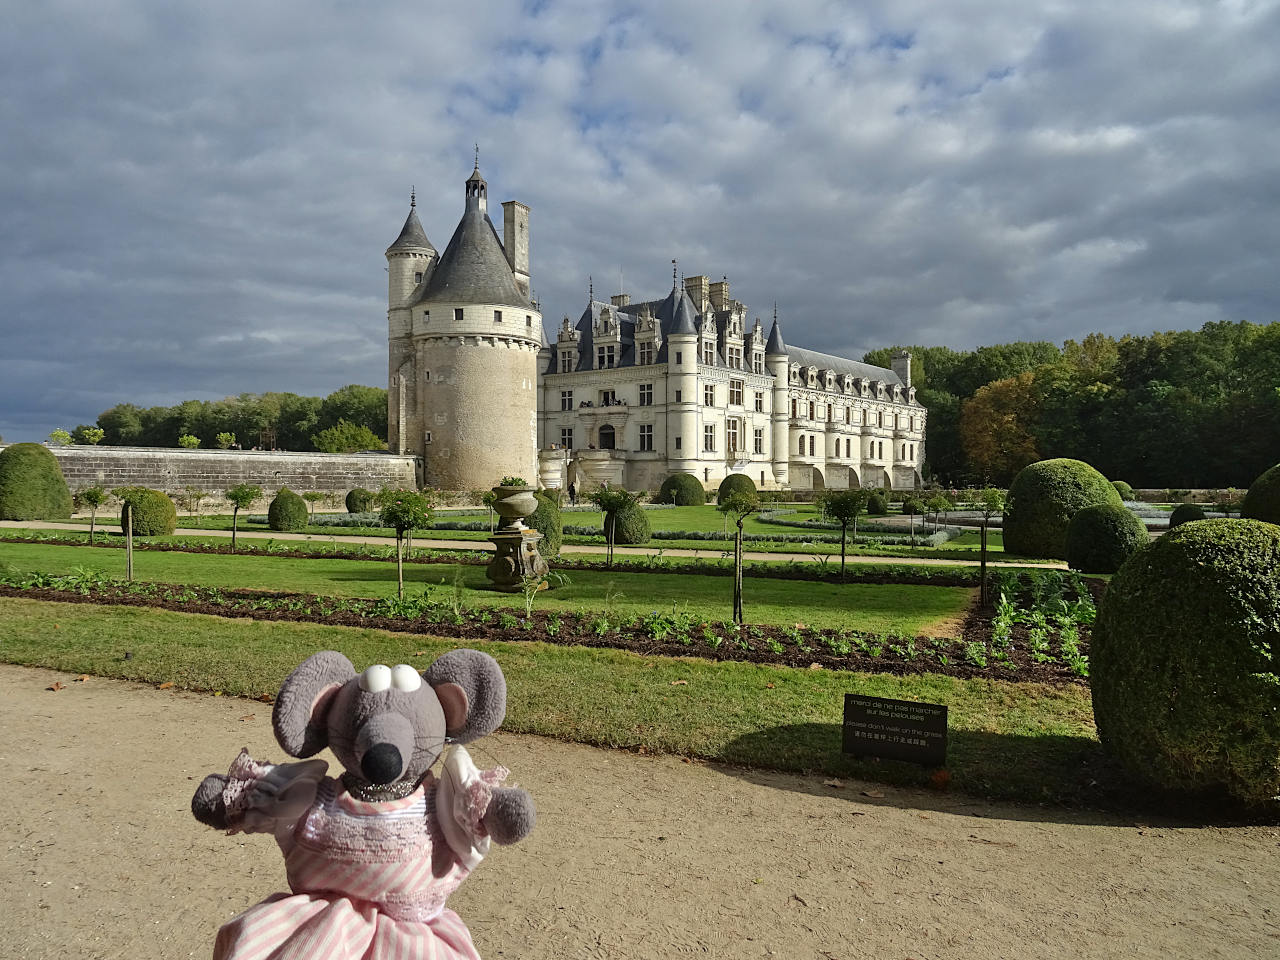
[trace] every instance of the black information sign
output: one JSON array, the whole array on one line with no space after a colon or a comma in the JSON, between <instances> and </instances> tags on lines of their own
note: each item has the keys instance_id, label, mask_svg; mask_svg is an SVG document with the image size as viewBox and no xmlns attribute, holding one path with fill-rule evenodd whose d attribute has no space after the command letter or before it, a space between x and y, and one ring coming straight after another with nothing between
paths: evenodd
<instances>
[{"instance_id":1,"label":"black information sign","mask_svg":"<svg viewBox=\"0 0 1280 960\"><path fill-rule=\"evenodd\" d=\"M881 757L917 763L926 766L945 766L947 739L947 707L943 705L883 698L847 693L845 697L843 728L843 752L856 755Z\"/></svg>"}]
</instances>

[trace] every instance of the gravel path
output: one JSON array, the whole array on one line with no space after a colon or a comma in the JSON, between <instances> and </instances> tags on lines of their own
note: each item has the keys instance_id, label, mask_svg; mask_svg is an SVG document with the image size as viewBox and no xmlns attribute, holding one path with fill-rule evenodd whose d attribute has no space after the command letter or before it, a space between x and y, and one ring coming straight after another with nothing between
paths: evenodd
<instances>
[{"instance_id":1,"label":"gravel path","mask_svg":"<svg viewBox=\"0 0 1280 960\"><path fill-rule=\"evenodd\" d=\"M1259 958L1280 956L1280 830L1273 827L1200 828L1049 809L992 804L961 797L705 765L596 749L526 736L500 735L481 742L539 802L539 827L522 845L496 850L451 899L487 958L779 957L794 960L1115 957ZM223 836L196 823L188 813L189 796L205 772L222 771L243 744L262 759L278 758L266 704L0 665L1 756L12 793L0 862L0 957L163 960L208 956L217 925L283 885L282 861L269 837Z\"/></svg>"}]
</instances>

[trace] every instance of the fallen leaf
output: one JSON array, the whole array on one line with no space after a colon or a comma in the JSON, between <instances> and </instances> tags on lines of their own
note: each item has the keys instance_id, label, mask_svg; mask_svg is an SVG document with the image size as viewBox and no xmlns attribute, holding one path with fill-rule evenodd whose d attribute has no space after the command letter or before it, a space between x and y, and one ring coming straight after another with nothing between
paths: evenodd
<instances>
[{"instance_id":1,"label":"fallen leaf","mask_svg":"<svg viewBox=\"0 0 1280 960\"><path fill-rule=\"evenodd\" d=\"M427 651L416 651L411 655L415 657L419 657L425 655Z\"/></svg>"},{"instance_id":2,"label":"fallen leaf","mask_svg":"<svg viewBox=\"0 0 1280 960\"><path fill-rule=\"evenodd\" d=\"M823 781L823 785L835 788L842 788L844 785L842 781L837 778L831 778Z\"/></svg>"},{"instance_id":3,"label":"fallen leaf","mask_svg":"<svg viewBox=\"0 0 1280 960\"><path fill-rule=\"evenodd\" d=\"M240 717L239 720L242 722L246 722L255 719L255 714L249 714Z\"/></svg>"},{"instance_id":4,"label":"fallen leaf","mask_svg":"<svg viewBox=\"0 0 1280 960\"><path fill-rule=\"evenodd\" d=\"M55 681L54 683L47 687L46 686L46 690L55 692L59 691L63 689L65 685L60 681Z\"/></svg>"},{"instance_id":5,"label":"fallen leaf","mask_svg":"<svg viewBox=\"0 0 1280 960\"><path fill-rule=\"evenodd\" d=\"M90 679L90 675L84 674L76 678L75 678L73 682L86 682Z\"/></svg>"},{"instance_id":6,"label":"fallen leaf","mask_svg":"<svg viewBox=\"0 0 1280 960\"><path fill-rule=\"evenodd\" d=\"M751 882L758 885L764 883L763 878L753 878Z\"/></svg>"},{"instance_id":7,"label":"fallen leaf","mask_svg":"<svg viewBox=\"0 0 1280 960\"><path fill-rule=\"evenodd\" d=\"M930 785L933 789L940 790L945 790L949 787L951 776L948 770L941 769L934 772L930 778Z\"/></svg>"},{"instance_id":8,"label":"fallen leaf","mask_svg":"<svg viewBox=\"0 0 1280 960\"><path fill-rule=\"evenodd\" d=\"M799 895L792 893L791 898L807 908L808 904L803 898L802 899Z\"/></svg>"},{"instance_id":9,"label":"fallen leaf","mask_svg":"<svg viewBox=\"0 0 1280 960\"><path fill-rule=\"evenodd\" d=\"M822 665L816 662L812 662L809 666L808 670L819 670L823 669Z\"/></svg>"},{"instance_id":10,"label":"fallen leaf","mask_svg":"<svg viewBox=\"0 0 1280 960\"><path fill-rule=\"evenodd\" d=\"M862 791L862 795L871 798L880 799L886 797L883 792L875 790L866 790Z\"/></svg>"},{"instance_id":11,"label":"fallen leaf","mask_svg":"<svg viewBox=\"0 0 1280 960\"><path fill-rule=\"evenodd\" d=\"M683 685L688 685L688 680L675 680L670 682L672 686Z\"/></svg>"},{"instance_id":12,"label":"fallen leaf","mask_svg":"<svg viewBox=\"0 0 1280 960\"><path fill-rule=\"evenodd\" d=\"M768 683L764 686L768 689L773 689L775 688L775 684L773 683Z\"/></svg>"},{"instance_id":13,"label":"fallen leaf","mask_svg":"<svg viewBox=\"0 0 1280 960\"><path fill-rule=\"evenodd\" d=\"M173 687L174 683L170 681L162 683L156 689L162 690L169 689Z\"/></svg>"}]
</instances>

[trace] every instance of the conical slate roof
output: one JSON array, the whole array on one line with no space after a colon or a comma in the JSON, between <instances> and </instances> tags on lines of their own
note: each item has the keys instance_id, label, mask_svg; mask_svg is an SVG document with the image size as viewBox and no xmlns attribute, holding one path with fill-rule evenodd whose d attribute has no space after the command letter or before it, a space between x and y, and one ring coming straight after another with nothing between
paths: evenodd
<instances>
[{"instance_id":1,"label":"conical slate roof","mask_svg":"<svg viewBox=\"0 0 1280 960\"><path fill-rule=\"evenodd\" d=\"M514 306L529 310L530 302L518 289L495 228L488 216L476 207L466 211L428 281L419 302L438 300Z\"/></svg>"},{"instance_id":2,"label":"conical slate roof","mask_svg":"<svg viewBox=\"0 0 1280 960\"><path fill-rule=\"evenodd\" d=\"M788 349L782 338L779 324L775 316L765 350L766 356L788 355Z\"/></svg>"},{"instance_id":3,"label":"conical slate roof","mask_svg":"<svg viewBox=\"0 0 1280 960\"><path fill-rule=\"evenodd\" d=\"M410 212L399 235L395 241L386 251L387 255L404 251L437 253L427 237L416 214L416 210L412 205Z\"/></svg>"},{"instance_id":4,"label":"conical slate roof","mask_svg":"<svg viewBox=\"0 0 1280 960\"><path fill-rule=\"evenodd\" d=\"M655 315L660 322L660 328L664 338L673 334L680 335L697 335L697 311L688 295L677 282L673 287L670 293L657 308Z\"/></svg>"}]
</instances>

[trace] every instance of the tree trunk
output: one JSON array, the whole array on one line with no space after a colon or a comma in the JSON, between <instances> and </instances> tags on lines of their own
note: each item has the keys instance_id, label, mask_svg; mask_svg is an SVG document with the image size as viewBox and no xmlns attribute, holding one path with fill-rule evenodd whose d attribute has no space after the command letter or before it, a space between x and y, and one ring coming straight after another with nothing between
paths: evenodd
<instances>
[{"instance_id":1,"label":"tree trunk","mask_svg":"<svg viewBox=\"0 0 1280 960\"><path fill-rule=\"evenodd\" d=\"M733 612L734 622L740 625L744 622L742 604L742 524L739 520L735 543L734 608Z\"/></svg>"},{"instance_id":2,"label":"tree trunk","mask_svg":"<svg viewBox=\"0 0 1280 960\"><path fill-rule=\"evenodd\" d=\"M96 513L96 507L91 505L90 543L93 544L95 541Z\"/></svg>"},{"instance_id":3,"label":"tree trunk","mask_svg":"<svg viewBox=\"0 0 1280 960\"><path fill-rule=\"evenodd\" d=\"M914 520L914 513L910 515L910 525L911 545L914 550L916 543Z\"/></svg>"},{"instance_id":4,"label":"tree trunk","mask_svg":"<svg viewBox=\"0 0 1280 960\"><path fill-rule=\"evenodd\" d=\"M406 547L405 554L406 558L411 560L412 556L412 545L413 541L412 534L412 529L406 532Z\"/></svg>"},{"instance_id":5,"label":"tree trunk","mask_svg":"<svg viewBox=\"0 0 1280 960\"><path fill-rule=\"evenodd\" d=\"M846 558L846 545L847 523L842 526L841 553L841 576L842 582L845 578Z\"/></svg>"},{"instance_id":6,"label":"tree trunk","mask_svg":"<svg viewBox=\"0 0 1280 960\"><path fill-rule=\"evenodd\" d=\"M125 515L126 521L125 525L126 541L126 578L129 582L133 580L133 550L132 505L126 502L125 507Z\"/></svg>"},{"instance_id":7,"label":"tree trunk","mask_svg":"<svg viewBox=\"0 0 1280 960\"><path fill-rule=\"evenodd\" d=\"M398 583L397 599L403 599L403 536L401 532L397 530L396 545L397 577Z\"/></svg>"},{"instance_id":8,"label":"tree trunk","mask_svg":"<svg viewBox=\"0 0 1280 960\"><path fill-rule=\"evenodd\" d=\"M607 569L611 569L613 560L614 546L614 539L616 528L616 512L606 516L608 526L607 535L607 554L606 563Z\"/></svg>"},{"instance_id":9,"label":"tree trunk","mask_svg":"<svg viewBox=\"0 0 1280 960\"><path fill-rule=\"evenodd\" d=\"M233 553L236 551L238 519L238 504L233 504L233 527L231 545L231 549Z\"/></svg>"},{"instance_id":10,"label":"tree trunk","mask_svg":"<svg viewBox=\"0 0 1280 960\"><path fill-rule=\"evenodd\" d=\"M987 574L987 520L984 516L981 532L980 575L980 605L986 605L988 597Z\"/></svg>"}]
</instances>

